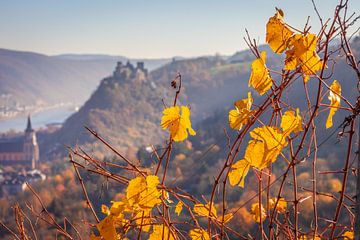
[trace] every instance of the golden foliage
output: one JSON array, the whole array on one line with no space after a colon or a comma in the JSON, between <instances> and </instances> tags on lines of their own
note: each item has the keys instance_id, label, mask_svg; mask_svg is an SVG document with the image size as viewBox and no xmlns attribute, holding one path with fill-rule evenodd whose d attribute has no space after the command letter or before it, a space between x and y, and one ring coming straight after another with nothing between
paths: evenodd
<instances>
[{"instance_id":1,"label":"golden foliage","mask_svg":"<svg viewBox=\"0 0 360 240\"><path fill-rule=\"evenodd\" d=\"M332 127L333 123L332 119L336 112L340 106L340 102L341 98L340 99L341 93L341 86L338 82L337 80L334 80L330 87L329 95L328 99L330 100L330 109L328 117L326 123L326 128L328 128Z\"/></svg>"},{"instance_id":2,"label":"golden foliage","mask_svg":"<svg viewBox=\"0 0 360 240\"><path fill-rule=\"evenodd\" d=\"M303 131L302 124L302 119L300 115L299 114L299 109L296 110L296 116L295 113L292 111L287 111L283 114L280 127L281 127L285 136L291 135L289 134L292 132L298 132Z\"/></svg>"},{"instance_id":3,"label":"golden foliage","mask_svg":"<svg viewBox=\"0 0 360 240\"><path fill-rule=\"evenodd\" d=\"M132 208L137 209L145 209L152 208L157 205L161 203L161 198L160 200L161 192L157 189L157 185L160 183L157 176L152 175L145 178L141 176L135 178L130 181L128 186L126 190L126 197L129 204Z\"/></svg>"},{"instance_id":4,"label":"golden foliage","mask_svg":"<svg viewBox=\"0 0 360 240\"><path fill-rule=\"evenodd\" d=\"M212 217L217 218L217 212L215 207L213 203L211 205L211 215L210 212L210 202L205 205L203 204L195 204L193 210L194 212L200 216L205 217Z\"/></svg>"},{"instance_id":5,"label":"golden foliage","mask_svg":"<svg viewBox=\"0 0 360 240\"><path fill-rule=\"evenodd\" d=\"M100 234L103 238L105 240L112 240L116 239L117 234L116 231L114 219L112 216L104 218L102 221L97 224L97 228Z\"/></svg>"},{"instance_id":6,"label":"golden foliage","mask_svg":"<svg viewBox=\"0 0 360 240\"><path fill-rule=\"evenodd\" d=\"M196 132L192 129L190 119L190 109L186 106L181 106L181 115L180 112L180 107L178 106L173 106L175 107L170 107L163 110L163 116L161 120L161 127L164 129L169 129L171 139L175 141L181 141L185 140L188 136L188 132L191 135L196 135Z\"/></svg>"},{"instance_id":7,"label":"golden foliage","mask_svg":"<svg viewBox=\"0 0 360 240\"><path fill-rule=\"evenodd\" d=\"M276 210L281 213L285 213L286 212L287 204L286 200L284 198L280 198L276 207ZM277 198L273 198L269 200L269 206L270 208L274 208L277 200Z\"/></svg>"},{"instance_id":8,"label":"golden foliage","mask_svg":"<svg viewBox=\"0 0 360 240\"><path fill-rule=\"evenodd\" d=\"M251 205L251 213L253 216L254 221L257 222L264 221L266 217L266 211L264 207L261 205L260 207L259 203L255 203Z\"/></svg>"},{"instance_id":9,"label":"golden foliage","mask_svg":"<svg viewBox=\"0 0 360 240\"><path fill-rule=\"evenodd\" d=\"M275 161L282 150L287 144L286 138L282 132L278 128L274 127L265 126L263 127L256 128L250 132L250 136L254 139L250 140L248 146L246 150L244 159L246 159L252 166L257 168L261 170L268 166L269 163Z\"/></svg>"},{"instance_id":10,"label":"golden foliage","mask_svg":"<svg viewBox=\"0 0 360 240\"><path fill-rule=\"evenodd\" d=\"M204 230L199 228L194 229L190 230L189 235L192 240L210 240L210 238L207 232L207 231Z\"/></svg>"},{"instance_id":11,"label":"golden foliage","mask_svg":"<svg viewBox=\"0 0 360 240\"><path fill-rule=\"evenodd\" d=\"M150 240L164 240L162 239L171 240L175 240L176 238L176 237L166 225L154 225L153 228L153 232L150 234L149 239Z\"/></svg>"},{"instance_id":12,"label":"golden foliage","mask_svg":"<svg viewBox=\"0 0 360 240\"><path fill-rule=\"evenodd\" d=\"M244 183L246 175L247 175L250 168L250 165L248 161L244 159L242 160L241 160L232 165L231 170L229 173L229 180L231 185L233 186L237 185L240 187L244 188Z\"/></svg>"},{"instance_id":13,"label":"golden foliage","mask_svg":"<svg viewBox=\"0 0 360 240\"><path fill-rule=\"evenodd\" d=\"M345 238L343 239L353 240L354 238L354 232L348 231L346 231L342 236Z\"/></svg>"},{"instance_id":14,"label":"golden foliage","mask_svg":"<svg viewBox=\"0 0 360 240\"><path fill-rule=\"evenodd\" d=\"M249 86L251 86L261 95L262 95L268 90L272 87L272 80L270 76L269 70L267 68L265 64L266 56L266 52L264 51L260 53L260 57L256 59L252 62L251 69L251 73L249 81Z\"/></svg>"},{"instance_id":15,"label":"golden foliage","mask_svg":"<svg viewBox=\"0 0 360 240\"><path fill-rule=\"evenodd\" d=\"M251 92L248 92L248 98L243 99L239 100L234 103L235 109L229 111L229 123L230 127L237 130L241 130L241 129L243 125L248 123L249 119L253 113L254 112L250 110L253 102L253 99L251 95Z\"/></svg>"},{"instance_id":16,"label":"golden foliage","mask_svg":"<svg viewBox=\"0 0 360 240\"><path fill-rule=\"evenodd\" d=\"M278 9L274 16L269 19L267 24L266 27L266 41L274 52L277 53L282 53L287 47L289 39L293 34L293 32L290 28L286 26L283 19L284 15L282 11Z\"/></svg>"},{"instance_id":17,"label":"golden foliage","mask_svg":"<svg viewBox=\"0 0 360 240\"><path fill-rule=\"evenodd\" d=\"M222 215L218 217L216 208L214 204L211 205L211 214L210 211L210 202L205 205L203 204L195 204L193 210L196 214L202 217L208 217L214 219L219 222L227 223L228 222L233 218L233 214L231 213L224 215L224 219L223 219Z\"/></svg>"},{"instance_id":18,"label":"golden foliage","mask_svg":"<svg viewBox=\"0 0 360 240\"><path fill-rule=\"evenodd\" d=\"M175 213L179 216L180 215L183 208L183 203L180 201L179 201L176 206L175 209Z\"/></svg>"},{"instance_id":19,"label":"golden foliage","mask_svg":"<svg viewBox=\"0 0 360 240\"><path fill-rule=\"evenodd\" d=\"M305 83L310 78L307 76L316 74L317 71L321 70L323 66L323 62L317 54L316 51L316 47L318 39L315 34L308 34L304 36L303 34L296 34L289 39L289 50L286 51L285 70L294 70L298 66L300 66L303 74L305 75Z\"/></svg>"}]
</instances>

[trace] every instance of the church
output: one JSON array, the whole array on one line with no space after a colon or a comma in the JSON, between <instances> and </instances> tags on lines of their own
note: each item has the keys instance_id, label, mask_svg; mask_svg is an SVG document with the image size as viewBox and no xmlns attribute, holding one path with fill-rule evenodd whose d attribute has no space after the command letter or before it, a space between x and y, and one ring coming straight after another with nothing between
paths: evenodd
<instances>
[{"instance_id":1,"label":"church","mask_svg":"<svg viewBox=\"0 0 360 240\"><path fill-rule=\"evenodd\" d=\"M30 116L29 115L27 122L27 126L23 135L14 137L8 137L0 138L0 166L13 166L18 165L29 168L35 169L39 160L39 148L36 137L36 133L32 127Z\"/></svg>"}]
</instances>

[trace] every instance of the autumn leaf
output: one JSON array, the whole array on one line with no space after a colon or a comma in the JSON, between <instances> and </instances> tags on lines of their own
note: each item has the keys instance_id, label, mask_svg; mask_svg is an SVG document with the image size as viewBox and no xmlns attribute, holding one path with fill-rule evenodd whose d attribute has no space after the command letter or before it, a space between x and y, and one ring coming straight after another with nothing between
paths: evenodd
<instances>
[{"instance_id":1,"label":"autumn leaf","mask_svg":"<svg viewBox=\"0 0 360 240\"><path fill-rule=\"evenodd\" d=\"M101 237L99 236L97 236L93 233L92 232L89 238L89 240L101 240Z\"/></svg>"},{"instance_id":2,"label":"autumn leaf","mask_svg":"<svg viewBox=\"0 0 360 240\"><path fill-rule=\"evenodd\" d=\"M175 213L179 216L183 208L183 203L180 201L179 201L176 206L175 209Z\"/></svg>"},{"instance_id":3,"label":"autumn leaf","mask_svg":"<svg viewBox=\"0 0 360 240\"><path fill-rule=\"evenodd\" d=\"M353 240L354 238L354 232L348 231L346 231L342 236L345 238L343 239Z\"/></svg>"},{"instance_id":4,"label":"autumn leaf","mask_svg":"<svg viewBox=\"0 0 360 240\"><path fill-rule=\"evenodd\" d=\"M260 207L259 204L259 203L255 203L251 205L251 213L253 216L254 221L259 223L260 221L264 221L266 217L266 212L265 208L261 205Z\"/></svg>"},{"instance_id":5,"label":"autumn leaf","mask_svg":"<svg viewBox=\"0 0 360 240\"><path fill-rule=\"evenodd\" d=\"M299 109L296 110L296 116L294 112L295 111L287 111L283 114L280 127L281 127L285 136L287 136L291 134L289 133L296 132L294 133L298 132L303 131L302 126L302 119L300 115L299 114Z\"/></svg>"},{"instance_id":6,"label":"autumn leaf","mask_svg":"<svg viewBox=\"0 0 360 240\"><path fill-rule=\"evenodd\" d=\"M230 127L237 130L241 130L241 129L243 125L248 123L249 119L253 113L255 111L251 111L250 109L253 102L253 99L251 95L251 92L248 92L248 98L243 99L236 101L234 105L235 109L230 110L229 113L229 123Z\"/></svg>"},{"instance_id":7,"label":"autumn leaf","mask_svg":"<svg viewBox=\"0 0 360 240\"><path fill-rule=\"evenodd\" d=\"M153 225L153 230L148 239L149 240L175 240L176 238L176 237L169 229L166 225L162 225L156 224L158 225Z\"/></svg>"},{"instance_id":8,"label":"autumn leaf","mask_svg":"<svg viewBox=\"0 0 360 240\"><path fill-rule=\"evenodd\" d=\"M105 218L97 224L97 228L100 234L103 238L105 240L112 240L116 239L117 234L114 220L112 216L109 216Z\"/></svg>"},{"instance_id":9,"label":"autumn leaf","mask_svg":"<svg viewBox=\"0 0 360 240\"><path fill-rule=\"evenodd\" d=\"M287 203L284 198L280 198L276 207L276 210L281 213L285 213L286 212L287 204ZM269 206L270 208L274 208L277 200L277 198L271 198L269 201Z\"/></svg>"},{"instance_id":10,"label":"autumn leaf","mask_svg":"<svg viewBox=\"0 0 360 240\"><path fill-rule=\"evenodd\" d=\"M250 136L254 139L249 141L245 154L244 159L249 162L251 166L255 167L261 170L267 167L270 162L274 162L283 149L287 144L286 139L284 135L280 130L275 127L264 126L262 127L256 128L250 132Z\"/></svg>"},{"instance_id":11,"label":"autumn leaf","mask_svg":"<svg viewBox=\"0 0 360 240\"><path fill-rule=\"evenodd\" d=\"M102 204L101 208L101 212L107 215L110 215L110 211L108 207L106 205Z\"/></svg>"},{"instance_id":12,"label":"autumn leaf","mask_svg":"<svg viewBox=\"0 0 360 240\"><path fill-rule=\"evenodd\" d=\"M329 97L328 98L330 101L330 109L328 117L326 123L326 128L328 128L332 127L333 123L332 119L336 112L340 106L340 102L341 98L340 99L341 93L341 86L338 82L337 80L334 80L330 87Z\"/></svg>"},{"instance_id":13,"label":"autumn leaf","mask_svg":"<svg viewBox=\"0 0 360 240\"><path fill-rule=\"evenodd\" d=\"M132 210L126 200L122 201L116 201L112 202L112 205L110 209L110 215L117 216L118 216L124 212L131 212Z\"/></svg>"},{"instance_id":14,"label":"autumn leaf","mask_svg":"<svg viewBox=\"0 0 360 240\"><path fill-rule=\"evenodd\" d=\"M160 195L161 197L161 192L157 189L157 185L160 183L158 177L153 175L150 175L145 178L141 176L135 178L130 181L128 186L126 190L126 197L129 204L132 208L137 209L145 210L148 208L152 208L161 202Z\"/></svg>"},{"instance_id":15,"label":"autumn leaf","mask_svg":"<svg viewBox=\"0 0 360 240\"><path fill-rule=\"evenodd\" d=\"M250 168L250 165L248 161L244 159L239 161L238 161L234 164L231 166L231 170L229 173L229 177L230 185L234 186L237 185L240 187L244 188L244 184L246 175L247 175Z\"/></svg>"},{"instance_id":16,"label":"autumn leaf","mask_svg":"<svg viewBox=\"0 0 360 240\"><path fill-rule=\"evenodd\" d=\"M266 52L264 51L260 53L260 58L255 59L252 63L251 68L251 73L249 81L249 86L251 86L256 89L257 92L261 95L263 95L267 90L271 88L272 84L272 80L270 76L269 72L265 64L266 56Z\"/></svg>"},{"instance_id":17,"label":"autumn leaf","mask_svg":"<svg viewBox=\"0 0 360 240\"><path fill-rule=\"evenodd\" d=\"M277 11L274 16L269 19L267 24L266 27L266 41L269 45L272 50L276 53L281 53L287 49L289 38L293 35L293 31L288 27L285 24L283 18L283 13L281 10L277 10Z\"/></svg>"},{"instance_id":18,"label":"autumn leaf","mask_svg":"<svg viewBox=\"0 0 360 240\"><path fill-rule=\"evenodd\" d=\"M286 70L294 70L297 66L301 67L302 72L305 76L304 80L307 82L309 78L308 76L316 74L316 72L322 69L324 63L316 53L316 47L318 39L315 34L310 34L304 35L300 34L296 34L289 39L289 50L286 51L285 67L283 68Z\"/></svg>"},{"instance_id":19,"label":"autumn leaf","mask_svg":"<svg viewBox=\"0 0 360 240\"><path fill-rule=\"evenodd\" d=\"M299 240L309 240L307 239L312 240L323 240L318 236L309 236L303 235L299 237Z\"/></svg>"},{"instance_id":20,"label":"autumn leaf","mask_svg":"<svg viewBox=\"0 0 360 240\"><path fill-rule=\"evenodd\" d=\"M207 232L207 231L204 230L199 228L195 228L195 229L190 230L189 235L191 239L192 240L210 240L210 238Z\"/></svg>"},{"instance_id":21,"label":"autumn leaf","mask_svg":"<svg viewBox=\"0 0 360 240\"><path fill-rule=\"evenodd\" d=\"M211 214L210 213L210 202L205 205L203 204L195 204L193 210L194 212L200 216L204 217L208 217L210 216L208 215L212 215L210 217L217 218L217 212L214 204L211 204Z\"/></svg>"},{"instance_id":22,"label":"autumn leaf","mask_svg":"<svg viewBox=\"0 0 360 240\"><path fill-rule=\"evenodd\" d=\"M210 202L205 205L203 204L195 204L193 210L196 214L202 217L209 217L219 222L227 223L228 222L233 218L233 214L231 213L224 215L224 221L222 221L223 219L222 215L220 216L217 215L217 211L215 206L216 205L212 204L211 209L211 214L209 214L210 204Z\"/></svg>"},{"instance_id":23,"label":"autumn leaf","mask_svg":"<svg viewBox=\"0 0 360 240\"><path fill-rule=\"evenodd\" d=\"M253 139L249 141L245 153L244 158L232 165L229 174L229 179L230 185L234 186L237 185L243 188L245 178L251 166L261 170L267 167L270 163L275 161L282 150L287 144L286 135L277 128L276 127L264 126L265 127L254 128L250 133L250 135ZM291 120L289 123L285 116L283 123L283 128L287 131L299 131L301 127L301 120L300 116L294 116L295 124L293 124ZM290 113L285 115L290 115L289 118L292 118Z\"/></svg>"},{"instance_id":24,"label":"autumn leaf","mask_svg":"<svg viewBox=\"0 0 360 240\"><path fill-rule=\"evenodd\" d=\"M115 227L120 226L124 227L125 225L129 224L129 220L128 220L124 218L124 213L127 212L132 212L132 210L131 210L126 202L119 201L117 202L113 202L111 207L110 209L105 205L101 205L101 209L104 214L109 215L105 218L108 219L97 226L99 227L109 229L111 229L113 224L114 226ZM126 232L125 228L124 231ZM103 230L106 231L108 230Z\"/></svg>"},{"instance_id":25,"label":"autumn leaf","mask_svg":"<svg viewBox=\"0 0 360 240\"><path fill-rule=\"evenodd\" d=\"M229 214L225 214L224 217L224 221L221 220L223 219L222 216L219 216L217 220L220 222L227 223L233 219L234 215L231 213L227 213Z\"/></svg>"},{"instance_id":26,"label":"autumn leaf","mask_svg":"<svg viewBox=\"0 0 360 240\"><path fill-rule=\"evenodd\" d=\"M151 209L148 209L144 211L138 211L135 215L134 217L136 225L139 227L141 227L142 231L146 232L150 232L149 231L151 227Z\"/></svg>"},{"instance_id":27,"label":"autumn leaf","mask_svg":"<svg viewBox=\"0 0 360 240\"><path fill-rule=\"evenodd\" d=\"M188 136L188 132L191 135L196 135L196 132L192 129L190 119L190 109L186 106L181 106L181 115L180 112L180 107L178 106L173 106L175 107L170 107L163 110L163 116L161 120L161 127L164 129L169 129L171 139L175 141L181 141L185 140Z\"/></svg>"}]
</instances>

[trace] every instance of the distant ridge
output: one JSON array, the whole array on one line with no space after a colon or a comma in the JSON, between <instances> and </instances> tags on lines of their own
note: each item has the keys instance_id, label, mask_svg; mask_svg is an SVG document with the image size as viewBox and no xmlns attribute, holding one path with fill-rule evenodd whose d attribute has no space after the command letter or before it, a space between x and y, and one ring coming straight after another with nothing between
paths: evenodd
<instances>
[{"instance_id":1,"label":"distant ridge","mask_svg":"<svg viewBox=\"0 0 360 240\"><path fill-rule=\"evenodd\" d=\"M96 54L88 55L68 54L53 56L31 52L15 50L11 50L0 48L0 109L27 106L56 104L62 102L72 102L76 104L82 104L96 88L99 83L99 79L106 77L110 73L117 61L124 61L127 57ZM150 70L161 66L170 61L170 59L158 59L152 60L144 60ZM132 63L137 60L131 60Z\"/></svg>"}]
</instances>

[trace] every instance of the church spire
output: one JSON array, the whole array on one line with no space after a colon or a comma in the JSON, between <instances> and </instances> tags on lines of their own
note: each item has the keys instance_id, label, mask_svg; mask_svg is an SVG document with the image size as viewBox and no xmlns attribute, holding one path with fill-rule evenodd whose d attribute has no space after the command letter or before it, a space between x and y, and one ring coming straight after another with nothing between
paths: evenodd
<instances>
[{"instance_id":1,"label":"church spire","mask_svg":"<svg viewBox=\"0 0 360 240\"><path fill-rule=\"evenodd\" d=\"M30 115L28 115L27 126L26 130L24 131L27 132L32 132L33 131L31 122Z\"/></svg>"}]
</instances>

